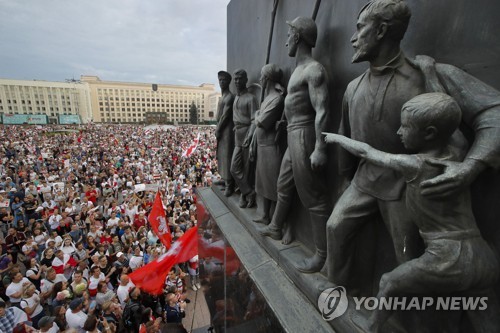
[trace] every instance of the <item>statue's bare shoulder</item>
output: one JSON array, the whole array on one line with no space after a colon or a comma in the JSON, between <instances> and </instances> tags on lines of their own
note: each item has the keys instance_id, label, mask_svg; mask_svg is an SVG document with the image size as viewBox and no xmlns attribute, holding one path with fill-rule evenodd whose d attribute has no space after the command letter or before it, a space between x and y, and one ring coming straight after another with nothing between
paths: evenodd
<instances>
[{"instance_id":1,"label":"statue's bare shoulder","mask_svg":"<svg viewBox=\"0 0 500 333\"><path fill-rule=\"evenodd\" d=\"M306 66L304 70L304 74L305 78L309 84L315 87L321 86L327 83L327 74L325 69L322 64L314 60L309 63Z\"/></svg>"}]
</instances>

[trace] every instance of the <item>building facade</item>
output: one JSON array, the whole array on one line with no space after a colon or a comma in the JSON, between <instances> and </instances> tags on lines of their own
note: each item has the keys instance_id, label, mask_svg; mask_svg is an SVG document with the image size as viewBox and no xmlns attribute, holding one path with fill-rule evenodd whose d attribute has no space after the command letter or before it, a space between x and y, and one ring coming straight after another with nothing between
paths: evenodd
<instances>
[{"instance_id":1,"label":"building facade","mask_svg":"<svg viewBox=\"0 0 500 333\"><path fill-rule=\"evenodd\" d=\"M97 123L143 123L150 122L150 115L166 114L162 117L162 122L177 124L189 123L189 110L193 101L197 108L200 123L215 121L219 92L215 91L215 86L211 84L203 84L199 86L189 86L123 82L103 81L96 76L81 76L81 81L89 86L93 121Z\"/></svg>"},{"instance_id":2,"label":"building facade","mask_svg":"<svg viewBox=\"0 0 500 333\"><path fill-rule=\"evenodd\" d=\"M4 123L30 123L31 120L41 120L46 119L46 123L62 123L67 122L70 118L72 123L86 123L92 119L91 109L90 105L91 101L89 86L78 81L66 82L58 82L0 79L0 112Z\"/></svg>"},{"instance_id":3,"label":"building facade","mask_svg":"<svg viewBox=\"0 0 500 333\"><path fill-rule=\"evenodd\" d=\"M99 123L150 123L159 118L160 123L179 124L190 123L190 107L193 103L197 106L199 123L215 123L217 106L221 93L216 91L214 84L203 84L199 86L189 86L103 81L96 76L81 76L81 81L63 82L0 79L0 113L3 124L39 124L52 123L69 124L94 122Z\"/></svg>"}]
</instances>

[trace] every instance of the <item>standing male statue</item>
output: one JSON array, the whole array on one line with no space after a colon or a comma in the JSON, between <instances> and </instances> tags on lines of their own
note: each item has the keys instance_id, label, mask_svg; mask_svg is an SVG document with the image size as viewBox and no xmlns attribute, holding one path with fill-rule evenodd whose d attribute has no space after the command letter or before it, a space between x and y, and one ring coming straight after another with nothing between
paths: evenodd
<instances>
[{"instance_id":1,"label":"standing male statue","mask_svg":"<svg viewBox=\"0 0 500 333\"><path fill-rule=\"evenodd\" d=\"M225 184L225 190L224 194L228 197L232 195L234 191L234 181L230 171L232 155L234 150L234 134L233 111L234 96L229 89L229 85L232 79L230 74L225 71L218 71L218 78L222 96L219 100L217 118L217 126L215 131L215 135L217 139L217 153L218 171Z\"/></svg>"},{"instance_id":2,"label":"standing male statue","mask_svg":"<svg viewBox=\"0 0 500 333\"><path fill-rule=\"evenodd\" d=\"M406 58L400 48L400 43L406 31L411 14L404 0L374 0L365 5L358 16L357 30L351 40L355 53L352 60L355 63L367 61L371 64L368 70L349 84L344 96L340 133L355 140L364 142L378 149L394 154L407 154L413 152L406 150L397 134L400 125L401 109L404 103L416 96L428 92L443 92L455 98L463 113L461 126L466 126L474 132L474 140L462 162L443 161L438 163L443 169L443 174L420 183L421 194L432 200L437 200L461 191L471 184L485 168L500 166L500 93L454 66L435 63L430 57L418 56L413 60ZM351 155L339 156L341 172L348 176L354 175L351 183L339 199L327 223L328 251L328 274L331 281L340 285L348 285L354 250L354 237L361 226L374 220L380 214L392 238L397 260L402 263L421 255L418 248L419 236L405 205L406 184L404 179L394 171L363 159L354 162Z\"/></svg>"},{"instance_id":3,"label":"standing male statue","mask_svg":"<svg viewBox=\"0 0 500 333\"><path fill-rule=\"evenodd\" d=\"M272 217L277 199L277 182L282 157L279 151L279 146L276 140L276 128L277 122L281 119L284 106L284 96L285 90L281 84L282 78L282 70L275 64L267 64L262 68L260 81L265 97L259 109L256 114L255 120L256 128L252 144L256 149L256 173L255 190L258 195L262 197L262 206L263 216L254 220L255 222L269 224Z\"/></svg>"},{"instance_id":4,"label":"standing male statue","mask_svg":"<svg viewBox=\"0 0 500 333\"><path fill-rule=\"evenodd\" d=\"M231 173L239 188L241 193L239 203L240 208L249 208L254 206L256 202L256 195L254 190L255 174L254 166L249 159L249 148L255 128L254 120L256 111L258 108L258 101L256 96L249 92L246 85L248 81L246 70L240 69L234 72L234 81L237 91L233 106L234 136L235 134L235 148L233 152L231 166Z\"/></svg>"},{"instance_id":5,"label":"standing male statue","mask_svg":"<svg viewBox=\"0 0 500 333\"><path fill-rule=\"evenodd\" d=\"M289 81L284 111L288 124L288 147L283 158L277 183L278 201L271 223L259 231L262 235L277 239L282 238L282 228L291 207L293 195L297 193L302 203L309 212L312 231L316 250L314 256L306 259L297 265L297 269L303 272L310 273L319 271L324 265L326 258L326 223L331 210L330 200L327 194L327 185L325 173L325 167L327 163L326 145L321 136L328 123L328 99L327 76L325 69L321 64L312 58L312 48L316 45L317 33L317 28L315 23L311 18L299 17L288 23L289 27L287 46L289 56L296 58L296 67Z\"/></svg>"}]
</instances>

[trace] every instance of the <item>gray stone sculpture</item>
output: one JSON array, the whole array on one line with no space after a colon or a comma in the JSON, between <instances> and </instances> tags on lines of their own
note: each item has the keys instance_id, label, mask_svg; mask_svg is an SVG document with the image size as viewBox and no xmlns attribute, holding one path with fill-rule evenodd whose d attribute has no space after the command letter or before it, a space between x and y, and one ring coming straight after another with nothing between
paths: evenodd
<instances>
[{"instance_id":1,"label":"gray stone sculpture","mask_svg":"<svg viewBox=\"0 0 500 333\"><path fill-rule=\"evenodd\" d=\"M380 151L363 142L356 141L340 135L326 134L325 142L338 143L352 154L378 166L395 171L406 181L406 207L426 245L425 253L416 259L406 262L381 277L378 299L414 294L425 296L441 295L454 292L463 292L462 296L470 295L494 296L492 287L499 277L499 268L497 259L489 246L481 236L472 212L469 188L463 188L454 194L439 200L430 199L421 192L422 182L442 174L442 163L461 161L463 157L450 143L450 138L461 122L461 109L451 96L441 93L426 93L415 97L403 105L401 113L401 125L397 133L406 149L417 154L391 154ZM392 312L380 309L373 312L369 321L354 322L366 332L378 332ZM481 318L496 318L490 314L498 310L490 301L487 311L467 312L472 315L471 322L478 332L484 331L484 324ZM498 323L490 322L488 331L499 331Z\"/></svg>"},{"instance_id":2,"label":"gray stone sculpture","mask_svg":"<svg viewBox=\"0 0 500 333\"><path fill-rule=\"evenodd\" d=\"M312 57L312 48L316 45L317 33L317 28L315 23L311 18L299 17L288 23L289 27L287 46L289 56L296 58L296 67L289 80L284 112L288 123L288 147L284 155L277 184L278 200L271 224L260 230L260 234L276 239L281 239L283 225L290 210L293 196L297 193L302 203L309 213L314 242L316 249L314 256L297 264L297 269L307 273L318 272L323 266L326 259L326 242L325 227L331 207L327 191L325 168L327 162L326 145L321 136L321 132L328 125L328 102L327 75L323 66Z\"/></svg>"},{"instance_id":3,"label":"gray stone sculpture","mask_svg":"<svg viewBox=\"0 0 500 333\"><path fill-rule=\"evenodd\" d=\"M221 89L221 97L218 104L217 121L217 126L215 131L215 135L217 139L217 153L218 171L222 179L225 186L225 196L231 196L234 192L234 181L230 171L232 155L234 150L234 134L233 111L234 96L228 88L232 78L228 72L219 70L218 75L219 84Z\"/></svg>"},{"instance_id":4,"label":"gray stone sculpture","mask_svg":"<svg viewBox=\"0 0 500 333\"><path fill-rule=\"evenodd\" d=\"M256 158L256 171L255 190L257 194L263 198L263 215L253 221L260 223L269 224L277 201L277 182L282 158L276 138L277 123L281 119L284 106L284 97L285 89L281 84L283 74L281 69L276 64L269 64L262 67L260 81L265 97L261 104L260 109L256 112L255 121L256 128L251 147L251 159Z\"/></svg>"},{"instance_id":5,"label":"gray stone sculpture","mask_svg":"<svg viewBox=\"0 0 500 333\"><path fill-rule=\"evenodd\" d=\"M462 124L473 130L475 138L463 161L439 161L444 173L421 182L422 195L430 199L441 200L468 187L485 168L500 166L500 94L492 88L454 66L436 63L429 57L419 56L412 60L407 58L400 49L400 43L406 31L411 14L407 4L401 0L374 0L365 5L358 16L357 30L351 40L355 52L352 62L368 61L371 65L368 70L349 84L344 95L340 133L359 141L367 143L373 147L394 154L405 154L411 152L403 146L396 132L401 125L400 116L402 105L415 96L428 92L444 92L455 98L462 111ZM417 247L421 240L405 204L405 179L395 171L378 165L364 158L359 161L348 154L339 155L341 173L354 179L338 200L327 224L328 250L328 276L331 281L340 285L348 285L353 259L355 242L353 240L361 226L372 221L381 215L392 238L397 260L402 263L420 256L421 250Z\"/></svg>"},{"instance_id":6,"label":"gray stone sculpture","mask_svg":"<svg viewBox=\"0 0 500 333\"><path fill-rule=\"evenodd\" d=\"M245 207L249 208L254 206L256 197L254 189L255 175L255 170L253 164L249 159L249 149L255 128L254 120L256 111L258 108L258 101L256 96L248 91L247 86L248 78L245 70L239 69L234 72L234 81L237 91L233 106L233 113L235 144L231 164L231 173L241 192L239 204L241 208Z\"/></svg>"}]
</instances>

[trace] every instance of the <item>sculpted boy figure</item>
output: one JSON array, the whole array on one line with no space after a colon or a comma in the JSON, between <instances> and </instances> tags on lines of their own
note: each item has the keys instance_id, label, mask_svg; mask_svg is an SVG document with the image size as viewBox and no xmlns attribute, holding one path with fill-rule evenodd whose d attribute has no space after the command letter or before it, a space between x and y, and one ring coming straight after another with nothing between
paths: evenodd
<instances>
[{"instance_id":1,"label":"sculpted boy figure","mask_svg":"<svg viewBox=\"0 0 500 333\"><path fill-rule=\"evenodd\" d=\"M221 97L218 105L217 122L215 133L217 140L217 151L218 171L225 184L225 196L231 196L234 191L234 181L230 171L231 165L231 160L234 148L234 134L233 111L234 96L228 88L232 78L228 72L222 71L218 71L218 78L222 96Z\"/></svg>"},{"instance_id":2,"label":"sculpted boy figure","mask_svg":"<svg viewBox=\"0 0 500 333\"><path fill-rule=\"evenodd\" d=\"M498 263L494 253L481 235L472 212L469 189L465 189L441 200L433 200L421 194L421 185L423 181L431 179L442 173L442 167L432 161L460 161L463 157L450 144L451 136L461 122L461 111L457 103L448 95L441 93L426 93L415 97L403 105L401 116L401 125L397 133L400 137L406 149L418 154L391 154L380 151L363 142L356 141L340 135L326 134L325 142L339 143L342 147L356 156L401 174L407 185L406 194L406 207L426 245L424 255L404 263L381 277L378 295L378 299L414 294L424 296L439 295L465 291L468 295L493 295L492 287L499 277ZM366 332L378 332L391 313L380 309L373 312L369 322L354 322ZM499 323L482 323L479 317L483 311L469 314L477 332L483 332L487 324L490 332L493 326L497 327ZM492 304L488 304L492 311L496 311ZM498 319L497 314L489 317Z\"/></svg>"},{"instance_id":3,"label":"sculpted boy figure","mask_svg":"<svg viewBox=\"0 0 500 333\"><path fill-rule=\"evenodd\" d=\"M404 0L373 0L363 7L358 17L357 30L351 40L355 52L352 62L370 62L370 69L349 84L344 96L340 133L355 140L364 142L377 149L394 154L404 154L410 152L403 145L396 133L401 124L400 117L402 105L413 97L426 92L443 92L455 98L462 111L462 124L474 131L474 140L463 161L439 161L444 173L421 182L421 194L429 198L439 199L458 192L468 187L485 168L500 166L500 93L454 66L434 63L430 57L420 56L413 60L406 58L400 48L400 43L406 31L411 14ZM339 156L341 173L349 177L353 177L350 185L338 200L327 224L328 246L328 274L331 281L340 285L348 285L354 249L353 239L360 227L381 215L392 238L397 260L402 263L414 258L421 253L418 249L419 236L405 205L405 179L396 171L378 165L366 159L353 160L352 155Z\"/></svg>"},{"instance_id":4,"label":"sculpted boy figure","mask_svg":"<svg viewBox=\"0 0 500 333\"><path fill-rule=\"evenodd\" d=\"M239 69L234 72L234 81L237 91L233 106L234 135L235 137L235 148L233 152L231 166L231 173L241 192L239 204L241 208L247 207L248 208L253 207L256 203L255 199L256 195L254 189L255 176L253 163L249 161L249 148L255 128L254 120L256 111L258 108L258 101L256 96L248 91L247 86L248 78L245 70Z\"/></svg>"},{"instance_id":5,"label":"sculpted boy figure","mask_svg":"<svg viewBox=\"0 0 500 333\"><path fill-rule=\"evenodd\" d=\"M260 234L276 239L282 239L282 228L291 207L293 195L297 193L302 203L309 212L314 243L316 249L315 254L297 265L298 270L309 273L318 272L323 266L326 259L326 240L325 227L331 208L327 192L326 178L324 168L327 162L326 145L320 134L328 124L328 100L327 77L324 67L318 62L312 58L312 48L316 45L317 33L317 28L315 23L311 18L299 17L288 23L289 27L287 46L289 56L295 57L297 66L292 74L289 82L284 111L287 120L288 146L283 158L277 183L278 199L274 215L270 224L266 227L260 230Z\"/></svg>"}]
</instances>

